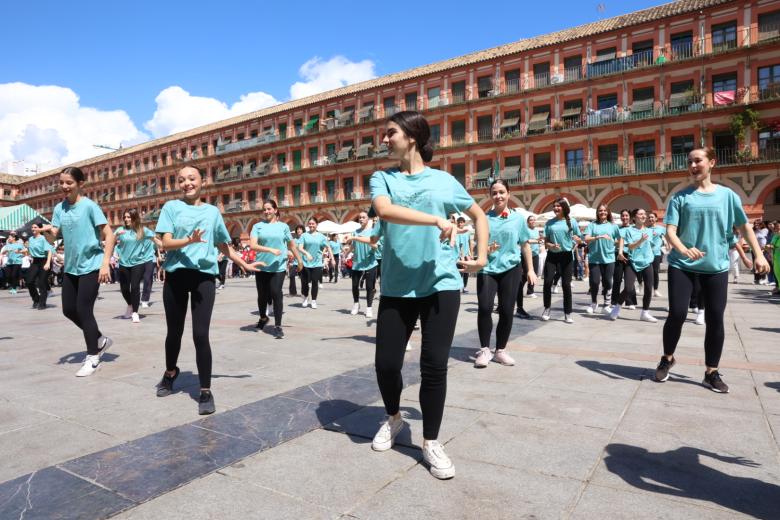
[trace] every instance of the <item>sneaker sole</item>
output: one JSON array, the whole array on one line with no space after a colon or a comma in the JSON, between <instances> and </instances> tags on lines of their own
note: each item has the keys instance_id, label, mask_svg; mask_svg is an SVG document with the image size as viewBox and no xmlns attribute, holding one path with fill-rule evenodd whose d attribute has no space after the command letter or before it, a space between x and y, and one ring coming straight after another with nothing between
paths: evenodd
<instances>
[{"instance_id":1,"label":"sneaker sole","mask_svg":"<svg viewBox=\"0 0 780 520\"><path fill-rule=\"evenodd\" d=\"M729 393L728 389L724 391L716 388L709 383L705 380L703 380L702 383L705 388L707 388L716 393Z\"/></svg>"},{"instance_id":2,"label":"sneaker sole","mask_svg":"<svg viewBox=\"0 0 780 520\"><path fill-rule=\"evenodd\" d=\"M659 379L656 377L654 377L654 380L657 382L666 382L669 378L670 377L668 373L664 378L660 379Z\"/></svg>"},{"instance_id":3,"label":"sneaker sole","mask_svg":"<svg viewBox=\"0 0 780 520\"><path fill-rule=\"evenodd\" d=\"M446 469L440 469L429 465L430 473L436 478L441 480L445 480L452 479L455 475L455 471L454 467Z\"/></svg>"}]
</instances>

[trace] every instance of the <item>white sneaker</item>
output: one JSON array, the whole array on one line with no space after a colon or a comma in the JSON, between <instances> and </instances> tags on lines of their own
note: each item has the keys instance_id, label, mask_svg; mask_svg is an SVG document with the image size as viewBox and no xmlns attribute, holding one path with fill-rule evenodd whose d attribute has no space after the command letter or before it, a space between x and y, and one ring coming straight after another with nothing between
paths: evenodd
<instances>
[{"instance_id":1,"label":"white sneaker","mask_svg":"<svg viewBox=\"0 0 780 520\"><path fill-rule=\"evenodd\" d=\"M98 356L101 357L110 349L113 344L112 338L105 336L101 336L98 340L99 351Z\"/></svg>"},{"instance_id":2,"label":"white sneaker","mask_svg":"<svg viewBox=\"0 0 780 520\"><path fill-rule=\"evenodd\" d=\"M474 368L483 368L487 367L489 363L493 358L493 354L488 347L482 347L479 352L474 363Z\"/></svg>"},{"instance_id":3,"label":"white sneaker","mask_svg":"<svg viewBox=\"0 0 780 520\"><path fill-rule=\"evenodd\" d=\"M620 313L621 307L620 305L614 305L611 310L609 316L609 318L613 321L617 320Z\"/></svg>"},{"instance_id":4,"label":"white sneaker","mask_svg":"<svg viewBox=\"0 0 780 520\"><path fill-rule=\"evenodd\" d=\"M455 477L455 469L453 463L443 450L443 446L437 440L425 442L422 450L425 462L429 465L431 474L438 479L449 479Z\"/></svg>"},{"instance_id":5,"label":"white sneaker","mask_svg":"<svg viewBox=\"0 0 780 520\"><path fill-rule=\"evenodd\" d=\"M558 294L559 290L559 288L556 284L556 286L553 286L552 293L554 294Z\"/></svg>"},{"instance_id":6,"label":"white sneaker","mask_svg":"<svg viewBox=\"0 0 780 520\"><path fill-rule=\"evenodd\" d=\"M272 317L273 317L273 305L269 304L268 306L267 304L267 316Z\"/></svg>"},{"instance_id":7,"label":"white sneaker","mask_svg":"<svg viewBox=\"0 0 780 520\"><path fill-rule=\"evenodd\" d=\"M97 369L100 363L100 355L87 355L83 365L77 372L76 375L78 377L84 377L92 375Z\"/></svg>"},{"instance_id":8,"label":"white sneaker","mask_svg":"<svg viewBox=\"0 0 780 520\"><path fill-rule=\"evenodd\" d=\"M493 360L500 364L507 366L515 366L515 360L507 353L506 353L505 349L496 349L494 357L493 355Z\"/></svg>"},{"instance_id":9,"label":"white sneaker","mask_svg":"<svg viewBox=\"0 0 780 520\"><path fill-rule=\"evenodd\" d=\"M317 304L316 300L311 300L311 308L313 309L317 309Z\"/></svg>"},{"instance_id":10,"label":"white sneaker","mask_svg":"<svg viewBox=\"0 0 780 520\"><path fill-rule=\"evenodd\" d=\"M527 295L528 298L532 298L533 299L538 298L537 294L533 293L529 295Z\"/></svg>"},{"instance_id":11,"label":"white sneaker","mask_svg":"<svg viewBox=\"0 0 780 520\"><path fill-rule=\"evenodd\" d=\"M374 317L372 307L368 307L365 313L366 318L371 319Z\"/></svg>"},{"instance_id":12,"label":"white sneaker","mask_svg":"<svg viewBox=\"0 0 780 520\"><path fill-rule=\"evenodd\" d=\"M408 341L406 347L405 351L410 351L412 350L412 346L410 341Z\"/></svg>"},{"instance_id":13,"label":"white sneaker","mask_svg":"<svg viewBox=\"0 0 780 520\"><path fill-rule=\"evenodd\" d=\"M705 323L705 311L702 309L697 312L697 315L695 319L695 324L700 325L704 325Z\"/></svg>"},{"instance_id":14,"label":"white sneaker","mask_svg":"<svg viewBox=\"0 0 780 520\"><path fill-rule=\"evenodd\" d=\"M360 308L360 304L358 303L354 303L351 311L350 312L351 315L357 315L359 312Z\"/></svg>"},{"instance_id":15,"label":"white sneaker","mask_svg":"<svg viewBox=\"0 0 780 520\"><path fill-rule=\"evenodd\" d=\"M125 314L121 317L124 319L131 319L133 312L132 305L128 305Z\"/></svg>"},{"instance_id":16,"label":"white sneaker","mask_svg":"<svg viewBox=\"0 0 780 520\"><path fill-rule=\"evenodd\" d=\"M626 307L630 310L634 310L636 309L636 305L630 305Z\"/></svg>"},{"instance_id":17,"label":"white sneaker","mask_svg":"<svg viewBox=\"0 0 780 520\"><path fill-rule=\"evenodd\" d=\"M131 318L133 323L140 323L140 318L138 313L134 312L133 312Z\"/></svg>"},{"instance_id":18,"label":"white sneaker","mask_svg":"<svg viewBox=\"0 0 780 520\"><path fill-rule=\"evenodd\" d=\"M564 322L568 324L573 324L574 322L573 318L572 320L571 314L565 314L564 317Z\"/></svg>"},{"instance_id":19,"label":"white sneaker","mask_svg":"<svg viewBox=\"0 0 780 520\"><path fill-rule=\"evenodd\" d=\"M599 304L595 303L587 307L586 308L586 313L589 314L593 314L598 312L598 305Z\"/></svg>"},{"instance_id":20,"label":"white sneaker","mask_svg":"<svg viewBox=\"0 0 780 520\"><path fill-rule=\"evenodd\" d=\"M149 302L145 301L142 301L141 303L141 307L144 308L148 308L150 307Z\"/></svg>"},{"instance_id":21,"label":"white sneaker","mask_svg":"<svg viewBox=\"0 0 780 520\"><path fill-rule=\"evenodd\" d=\"M307 297L303 299L302 306L303 307L305 308L309 306L309 298Z\"/></svg>"},{"instance_id":22,"label":"white sneaker","mask_svg":"<svg viewBox=\"0 0 780 520\"><path fill-rule=\"evenodd\" d=\"M660 297L662 296L660 292L658 290L654 290L653 295L655 297Z\"/></svg>"},{"instance_id":23,"label":"white sneaker","mask_svg":"<svg viewBox=\"0 0 780 520\"><path fill-rule=\"evenodd\" d=\"M698 307L694 307L689 311L692 312L695 314L697 314L699 312L699 308Z\"/></svg>"},{"instance_id":24,"label":"white sneaker","mask_svg":"<svg viewBox=\"0 0 780 520\"><path fill-rule=\"evenodd\" d=\"M610 313L612 309L612 305L608 305L606 303L603 307L602 311L604 314L608 314Z\"/></svg>"},{"instance_id":25,"label":"white sneaker","mask_svg":"<svg viewBox=\"0 0 780 520\"><path fill-rule=\"evenodd\" d=\"M733 280L733 284L738 284L739 282L739 281L738 277L734 277Z\"/></svg>"},{"instance_id":26,"label":"white sneaker","mask_svg":"<svg viewBox=\"0 0 780 520\"><path fill-rule=\"evenodd\" d=\"M658 320L650 314L650 312L646 310L642 310L640 314L640 321L644 321L654 323L656 323Z\"/></svg>"},{"instance_id":27,"label":"white sneaker","mask_svg":"<svg viewBox=\"0 0 780 520\"><path fill-rule=\"evenodd\" d=\"M545 308L541 316L541 320L543 321L547 321L550 319L551 309L549 308Z\"/></svg>"},{"instance_id":28,"label":"white sneaker","mask_svg":"<svg viewBox=\"0 0 780 520\"><path fill-rule=\"evenodd\" d=\"M381 425L372 442L372 449L375 451L386 451L392 448L396 437L402 430L406 424L400 417L396 420L389 416L388 419Z\"/></svg>"}]
</instances>

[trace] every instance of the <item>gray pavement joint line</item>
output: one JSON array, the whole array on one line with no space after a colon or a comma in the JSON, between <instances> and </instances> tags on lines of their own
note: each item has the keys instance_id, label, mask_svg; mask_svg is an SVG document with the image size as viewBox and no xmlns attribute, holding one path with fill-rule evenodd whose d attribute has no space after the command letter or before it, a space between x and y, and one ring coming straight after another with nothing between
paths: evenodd
<instances>
[{"instance_id":1,"label":"gray pavement joint line","mask_svg":"<svg viewBox=\"0 0 780 520\"><path fill-rule=\"evenodd\" d=\"M593 477L603 460L607 447L613 440L629 409L633 404L637 394L641 386L641 382L635 387L634 391L621 412L619 419L610 434L609 438L599 454L597 460L592 466L574 498L563 513L563 517L567 519L571 517L585 492L590 484Z\"/></svg>"},{"instance_id":2,"label":"gray pavement joint line","mask_svg":"<svg viewBox=\"0 0 780 520\"><path fill-rule=\"evenodd\" d=\"M138 506L138 502L122 494L120 491L112 489L90 478L74 472L66 468L59 464L52 466L60 471L68 474L74 477L89 483L89 484L102 489L108 492L119 496L124 499L129 501Z\"/></svg>"}]
</instances>

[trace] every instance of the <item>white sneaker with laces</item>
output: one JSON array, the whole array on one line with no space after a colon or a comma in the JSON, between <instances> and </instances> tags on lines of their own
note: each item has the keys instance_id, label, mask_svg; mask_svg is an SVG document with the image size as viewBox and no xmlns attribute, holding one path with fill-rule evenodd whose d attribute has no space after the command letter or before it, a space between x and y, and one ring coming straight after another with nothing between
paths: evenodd
<instances>
[{"instance_id":1,"label":"white sneaker with laces","mask_svg":"<svg viewBox=\"0 0 780 520\"><path fill-rule=\"evenodd\" d=\"M556 284L554 287L553 285L552 293L554 294L558 294L559 290L559 288Z\"/></svg>"},{"instance_id":2,"label":"white sneaker with laces","mask_svg":"<svg viewBox=\"0 0 780 520\"><path fill-rule=\"evenodd\" d=\"M273 317L273 305L269 304L268 306L267 304L267 316L272 317Z\"/></svg>"},{"instance_id":3,"label":"white sneaker with laces","mask_svg":"<svg viewBox=\"0 0 780 520\"><path fill-rule=\"evenodd\" d=\"M307 297L305 297L302 303L302 307L304 307L305 308L309 306L309 298Z\"/></svg>"},{"instance_id":4,"label":"white sneaker with laces","mask_svg":"<svg viewBox=\"0 0 780 520\"><path fill-rule=\"evenodd\" d=\"M533 293L529 295L527 295L527 297L535 299L536 298L538 298L537 294Z\"/></svg>"},{"instance_id":5,"label":"white sneaker with laces","mask_svg":"<svg viewBox=\"0 0 780 520\"><path fill-rule=\"evenodd\" d=\"M489 363L493 358L493 354L488 347L481 347L474 363L474 367L479 368L483 368L487 367Z\"/></svg>"},{"instance_id":6,"label":"white sneaker with laces","mask_svg":"<svg viewBox=\"0 0 780 520\"><path fill-rule=\"evenodd\" d=\"M381 425L372 442L372 449L375 451L386 451L392 448L396 437L402 430L406 424L402 418L395 419L392 417L388 417L386 421Z\"/></svg>"},{"instance_id":7,"label":"white sneaker with laces","mask_svg":"<svg viewBox=\"0 0 780 520\"><path fill-rule=\"evenodd\" d=\"M100 362L100 355L87 355L83 365L77 372L76 375L78 377L84 377L92 375L96 371L99 366Z\"/></svg>"},{"instance_id":8,"label":"white sneaker with laces","mask_svg":"<svg viewBox=\"0 0 780 520\"><path fill-rule=\"evenodd\" d=\"M705 311L702 309L697 312L697 315L695 319L695 324L700 325L704 325L705 323Z\"/></svg>"},{"instance_id":9,"label":"white sneaker with laces","mask_svg":"<svg viewBox=\"0 0 780 520\"><path fill-rule=\"evenodd\" d=\"M132 305L128 305L125 313L122 317L124 318L122 319L131 319L133 312Z\"/></svg>"},{"instance_id":10,"label":"white sneaker with laces","mask_svg":"<svg viewBox=\"0 0 780 520\"><path fill-rule=\"evenodd\" d=\"M506 353L505 349L497 349L493 357L493 360L500 364L507 366L515 366L515 360L507 353Z\"/></svg>"},{"instance_id":11,"label":"white sneaker with laces","mask_svg":"<svg viewBox=\"0 0 780 520\"><path fill-rule=\"evenodd\" d=\"M659 320L652 316L648 310L642 310L640 316L640 321L644 321L648 322L655 323Z\"/></svg>"},{"instance_id":12,"label":"white sneaker with laces","mask_svg":"<svg viewBox=\"0 0 780 520\"><path fill-rule=\"evenodd\" d=\"M358 303L354 303L351 311L350 312L351 315L357 315L359 312L360 308L360 304Z\"/></svg>"},{"instance_id":13,"label":"white sneaker with laces","mask_svg":"<svg viewBox=\"0 0 780 520\"><path fill-rule=\"evenodd\" d=\"M605 304L603 307L602 311L604 314L608 314L610 313L612 309L612 305Z\"/></svg>"},{"instance_id":14,"label":"white sneaker with laces","mask_svg":"<svg viewBox=\"0 0 780 520\"><path fill-rule=\"evenodd\" d=\"M660 292L656 289L655 291L654 289L653 296L656 297L660 297L662 296Z\"/></svg>"},{"instance_id":15,"label":"white sneaker with laces","mask_svg":"<svg viewBox=\"0 0 780 520\"><path fill-rule=\"evenodd\" d=\"M311 300L311 308L313 309L317 309L317 304L316 300Z\"/></svg>"},{"instance_id":16,"label":"white sneaker with laces","mask_svg":"<svg viewBox=\"0 0 780 520\"><path fill-rule=\"evenodd\" d=\"M429 466L431 475L439 479L449 479L455 477L455 469L453 463L444 451L443 447L437 440L424 442L423 449L423 457L425 461Z\"/></svg>"},{"instance_id":17,"label":"white sneaker with laces","mask_svg":"<svg viewBox=\"0 0 780 520\"><path fill-rule=\"evenodd\" d=\"M150 307L149 302L145 301L142 301L141 303L141 307L144 308L148 308Z\"/></svg>"},{"instance_id":18,"label":"white sneaker with laces","mask_svg":"<svg viewBox=\"0 0 780 520\"><path fill-rule=\"evenodd\" d=\"M630 310L634 310L636 309L636 305L630 305L626 307Z\"/></svg>"},{"instance_id":19,"label":"white sneaker with laces","mask_svg":"<svg viewBox=\"0 0 780 520\"><path fill-rule=\"evenodd\" d=\"M611 310L609 316L609 318L613 321L617 320L619 316L621 308L621 305L617 304L619 305L614 305Z\"/></svg>"},{"instance_id":20,"label":"white sneaker with laces","mask_svg":"<svg viewBox=\"0 0 780 520\"><path fill-rule=\"evenodd\" d=\"M589 314L593 314L598 312L598 306L597 302L586 307L586 313Z\"/></svg>"},{"instance_id":21,"label":"white sneaker with laces","mask_svg":"<svg viewBox=\"0 0 780 520\"><path fill-rule=\"evenodd\" d=\"M105 336L100 336L98 340L99 351L97 355L101 357L110 349L113 344L112 338Z\"/></svg>"},{"instance_id":22,"label":"white sneaker with laces","mask_svg":"<svg viewBox=\"0 0 780 520\"><path fill-rule=\"evenodd\" d=\"M551 313L551 309L549 308L545 308L541 316L541 320L544 321L548 321L550 318Z\"/></svg>"},{"instance_id":23,"label":"white sneaker with laces","mask_svg":"<svg viewBox=\"0 0 780 520\"><path fill-rule=\"evenodd\" d=\"M571 314L565 314L564 317L564 322L568 324L573 324L574 322L573 317L572 319Z\"/></svg>"},{"instance_id":24,"label":"white sneaker with laces","mask_svg":"<svg viewBox=\"0 0 780 520\"><path fill-rule=\"evenodd\" d=\"M372 319L374 316L372 307L368 307L365 313L366 318L368 319Z\"/></svg>"},{"instance_id":25,"label":"white sneaker with laces","mask_svg":"<svg viewBox=\"0 0 780 520\"><path fill-rule=\"evenodd\" d=\"M131 320L132 318L132 323L140 323L140 317L138 313L137 312L133 312L132 315Z\"/></svg>"}]
</instances>

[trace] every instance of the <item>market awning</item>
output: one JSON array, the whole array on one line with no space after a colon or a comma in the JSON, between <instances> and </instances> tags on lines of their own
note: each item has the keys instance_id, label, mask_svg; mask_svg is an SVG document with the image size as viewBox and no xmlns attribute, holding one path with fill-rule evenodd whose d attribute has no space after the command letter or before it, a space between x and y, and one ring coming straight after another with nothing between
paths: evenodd
<instances>
[{"instance_id":1,"label":"market awning","mask_svg":"<svg viewBox=\"0 0 780 520\"><path fill-rule=\"evenodd\" d=\"M503 128L508 128L513 127L518 125L519 123L520 118L518 117L514 117L516 118L511 118L505 119L502 123L500 127Z\"/></svg>"},{"instance_id":2,"label":"market awning","mask_svg":"<svg viewBox=\"0 0 780 520\"><path fill-rule=\"evenodd\" d=\"M685 92L679 93L671 94L669 100L669 107L674 108L691 104L693 97L691 93Z\"/></svg>"},{"instance_id":3,"label":"market awning","mask_svg":"<svg viewBox=\"0 0 780 520\"><path fill-rule=\"evenodd\" d=\"M581 115L582 111L582 107L572 107L574 108L569 108L564 110L561 117L564 118L569 117L573 117Z\"/></svg>"},{"instance_id":4,"label":"market awning","mask_svg":"<svg viewBox=\"0 0 780 520\"><path fill-rule=\"evenodd\" d=\"M39 218L48 223L48 220L44 218L35 210L27 204L18 205L0 208L0 230L9 231L17 230L35 219Z\"/></svg>"},{"instance_id":5,"label":"market awning","mask_svg":"<svg viewBox=\"0 0 780 520\"><path fill-rule=\"evenodd\" d=\"M373 105L369 106L368 106L361 108L358 112L358 118L362 119L370 116L373 109Z\"/></svg>"},{"instance_id":6,"label":"market awning","mask_svg":"<svg viewBox=\"0 0 780 520\"><path fill-rule=\"evenodd\" d=\"M341 161L349 159L352 150L352 146L345 146L339 150L336 159L337 161Z\"/></svg>"},{"instance_id":7,"label":"market awning","mask_svg":"<svg viewBox=\"0 0 780 520\"><path fill-rule=\"evenodd\" d=\"M549 112L543 112L541 113L533 114L531 118L530 119L530 123L541 122L539 121L544 121L546 122L549 116Z\"/></svg>"},{"instance_id":8,"label":"market awning","mask_svg":"<svg viewBox=\"0 0 780 520\"><path fill-rule=\"evenodd\" d=\"M507 166L501 173L501 178L508 181L513 181L518 179L520 175L521 166Z\"/></svg>"},{"instance_id":9,"label":"market awning","mask_svg":"<svg viewBox=\"0 0 780 520\"><path fill-rule=\"evenodd\" d=\"M319 122L319 116L315 116L307 122L304 128L306 130L310 130L316 126Z\"/></svg>"},{"instance_id":10,"label":"market awning","mask_svg":"<svg viewBox=\"0 0 780 520\"><path fill-rule=\"evenodd\" d=\"M369 143L359 145L356 155L357 158L361 158L368 157L373 147L373 144Z\"/></svg>"},{"instance_id":11,"label":"market awning","mask_svg":"<svg viewBox=\"0 0 780 520\"><path fill-rule=\"evenodd\" d=\"M654 99L645 99L643 100L635 100L631 107L631 112L641 112L652 111L654 107Z\"/></svg>"}]
</instances>

